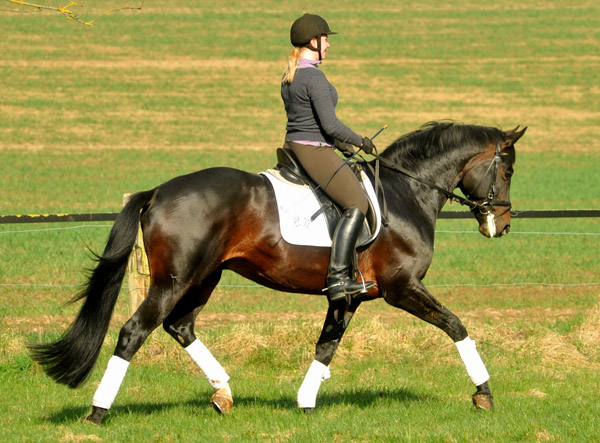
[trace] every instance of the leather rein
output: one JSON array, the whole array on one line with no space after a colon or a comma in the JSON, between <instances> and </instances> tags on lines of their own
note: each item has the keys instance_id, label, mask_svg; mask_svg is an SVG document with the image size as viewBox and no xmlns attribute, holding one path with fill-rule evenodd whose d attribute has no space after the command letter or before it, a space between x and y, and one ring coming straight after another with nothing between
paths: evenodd
<instances>
[{"instance_id":1,"label":"leather rein","mask_svg":"<svg viewBox=\"0 0 600 443\"><path fill-rule=\"evenodd\" d=\"M512 205L510 201L494 200L497 191L496 184L497 177L501 161L501 153L500 144L498 141L494 156L480 182L484 179L493 168L493 177L485 200L478 202L473 199L468 195L464 197L456 194L441 187L430 181L420 178L410 171L382 157L376 153L371 153L376 159L376 181L378 181L379 171L379 161L385 167L400 173L443 194L450 200L469 207L472 213L478 212L482 215L487 215L492 214L494 207L506 207L506 210L493 218L498 218L510 211Z\"/></svg>"}]
</instances>

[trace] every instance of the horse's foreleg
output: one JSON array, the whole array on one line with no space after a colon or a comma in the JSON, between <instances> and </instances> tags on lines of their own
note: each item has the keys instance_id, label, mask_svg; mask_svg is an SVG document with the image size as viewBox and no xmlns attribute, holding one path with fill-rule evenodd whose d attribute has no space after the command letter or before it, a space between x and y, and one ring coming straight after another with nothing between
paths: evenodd
<instances>
[{"instance_id":1,"label":"horse's foreleg","mask_svg":"<svg viewBox=\"0 0 600 443\"><path fill-rule=\"evenodd\" d=\"M454 341L460 356L466 368L468 374L477 390L472 397L473 402L476 408L480 409L489 410L493 409L493 398L488 383L490 376L476 348L475 342L468 337L460 341Z\"/></svg>"},{"instance_id":2,"label":"horse's foreleg","mask_svg":"<svg viewBox=\"0 0 600 443\"><path fill-rule=\"evenodd\" d=\"M437 301L420 282L398 297L385 296L387 302L396 307L403 309L421 319L442 329L454 342L469 376L477 389L472 397L475 408L488 410L493 409L493 398L488 383L490 376L476 348L475 343L469 336L466 329L458 317Z\"/></svg>"},{"instance_id":3,"label":"horse's foreleg","mask_svg":"<svg viewBox=\"0 0 600 443\"><path fill-rule=\"evenodd\" d=\"M230 377L222 366L214 357L209 350L194 334L194 320L207 302L221 276L221 272L217 271L203 281L201 286L190 290L175 307L163 323L164 329L181 345L203 373L210 385L215 389L215 393L211 396L211 403L218 412L224 414L230 412L233 402L232 394L228 381Z\"/></svg>"},{"instance_id":4,"label":"horse's foreleg","mask_svg":"<svg viewBox=\"0 0 600 443\"><path fill-rule=\"evenodd\" d=\"M298 392L297 401L298 407L308 412L313 410L316 405L316 399L321 383L330 378L329 365L339 345L341 339L354 313L360 304L360 301L353 301L349 307L346 306L346 300L330 303L323 328L319 339L316 346L315 360L312 363Z\"/></svg>"}]
</instances>

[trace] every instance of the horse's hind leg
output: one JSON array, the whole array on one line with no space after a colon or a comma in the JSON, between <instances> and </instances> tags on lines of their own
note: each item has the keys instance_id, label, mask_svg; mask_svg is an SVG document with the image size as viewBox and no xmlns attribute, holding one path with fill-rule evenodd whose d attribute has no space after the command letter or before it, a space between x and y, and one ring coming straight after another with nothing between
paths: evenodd
<instances>
[{"instance_id":1,"label":"horse's hind leg","mask_svg":"<svg viewBox=\"0 0 600 443\"><path fill-rule=\"evenodd\" d=\"M393 306L403 309L421 319L442 329L454 342L469 376L478 390L472 396L475 408L489 410L493 409L493 398L488 384L489 374L476 348L475 343L469 336L466 329L458 317L437 301L419 281L405 290L402 295L397 297L388 295L384 297L387 302Z\"/></svg>"},{"instance_id":2,"label":"horse's hind leg","mask_svg":"<svg viewBox=\"0 0 600 443\"><path fill-rule=\"evenodd\" d=\"M312 411L316 405L316 399L321 382L330 378L329 365L339 345L341 339L353 315L361 302L358 300L353 300L350 306L345 305L347 301L343 300L338 302L330 302L324 325L319 339L316 346L315 358L311 365L299 390L297 398L298 407L302 409L306 412Z\"/></svg>"},{"instance_id":3,"label":"horse's hind leg","mask_svg":"<svg viewBox=\"0 0 600 443\"><path fill-rule=\"evenodd\" d=\"M92 413L85 419L95 423L100 424L117 395L126 373L131 359L141 346L151 332L162 323L186 289L177 284L174 278L165 288L153 283L149 289L148 295L133 315L121 328L116 348L113 355L110 359L103 377L94 395L92 402Z\"/></svg>"},{"instance_id":4,"label":"horse's hind leg","mask_svg":"<svg viewBox=\"0 0 600 443\"><path fill-rule=\"evenodd\" d=\"M207 302L221 276L221 271L217 271L204 280L201 286L191 288L188 292L179 302L163 322L163 327L186 351L204 374L211 386L215 389L215 393L211 396L211 403L218 412L224 414L229 412L233 404L231 390L228 383L229 377L225 370L201 341L194 335L194 320Z\"/></svg>"}]
</instances>

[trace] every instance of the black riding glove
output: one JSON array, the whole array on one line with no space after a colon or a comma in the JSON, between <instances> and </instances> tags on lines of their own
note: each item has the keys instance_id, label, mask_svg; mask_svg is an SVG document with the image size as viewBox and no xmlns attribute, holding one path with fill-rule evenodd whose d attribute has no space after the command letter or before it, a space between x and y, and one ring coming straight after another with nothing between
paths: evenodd
<instances>
[{"instance_id":1,"label":"black riding glove","mask_svg":"<svg viewBox=\"0 0 600 443\"><path fill-rule=\"evenodd\" d=\"M375 148L375 146L370 138L366 137L362 137L362 143L360 147L366 154L372 154L372 153Z\"/></svg>"},{"instance_id":2,"label":"black riding glove","mask_svg":"<svg viewBox=\"0 0 600 443\"><path fill-rule=\"evenodd\" d=\"M337 149L342 152L342 153L345 157L349 157L353 155L355 153L355 149L353 145L336 139L334 144Z\"/></svg>"}]
</instances>

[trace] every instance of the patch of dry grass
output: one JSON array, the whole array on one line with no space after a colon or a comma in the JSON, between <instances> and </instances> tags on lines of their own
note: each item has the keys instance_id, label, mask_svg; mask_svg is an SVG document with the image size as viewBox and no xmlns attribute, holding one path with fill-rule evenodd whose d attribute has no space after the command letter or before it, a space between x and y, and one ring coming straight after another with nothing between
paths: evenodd
<instances>
[{"instance_id":1,"label":"patch of dry grass","mask_svg":"<svg viewBox=\"0 0 600 443\"><path fill-rule=\"evenodd\" d=\"M297 320L305 314L290 315L283 318L279 315L230 315L214 316L212 327L221 324L208 335L199 328L198 335L218 358L236 366L243 366L249 362L264 361L287 366L304 365L314 358L314 345L320 333L321 321L316 318ZM521 313L511 319L512 310L498 311L502 316L501 324L474 325L470 336L479 343L479 348L483 354L493 354L494 365L510 365L514 359L531 361L541 370L562 370L600 365L597 340L600 335L599 311L597 306L589 312L585 322L575 332L563 335L543 327L522 328L512 321L521 322ZM351 324L340 345L334 361L335 365L343 366L347 363L374 358L393 361L411 358L435 365L446 364L452 365L460 364L454 347L450 339L438 329L428 325L404 320L392 324L377 315ZM153 334L135 357L138 364L148 363L179 367L195 371L194 366L173 339L161 331ZM114 334L107 339L105 347L111 350L116 343ZM15 342L13 348L17 350L22 347L22 342Z\"/></svg>"},{"instance_id":2,"label":"patch of dry grass","mask_svg":"<svg viewBox=\"0 0 600 443\"><path fill-rule=\"evenodd\" d=\"M470 336L479 343L479 348L494 355L495 364L510 364L513 359L528 359L547 369L579 368L600 365L600 303L588 311L572 308L479 309L457 313L470 330ZM199 314L196 325L197 334L217 356L237 365L262 359L294 365L311 361L314 356L314 346L320 334L324 312L252 313L214 313ZM405 358L425 359L434 364L457 364L456 351L450 339L441 331L408 315L402 311L384 309L380 311L366 312L353 320L340 345L334 361L336 365L377 357L392 361ZM26 352L24 332L34 332L40 335L47 331L62 331L71 323L72 317L63 316L17 317L5 318L2 342L5 353L14 355ZM150 337L135 357L139 364L149 363L195 370L185 353L172 338L159 328ZM570 333L561 334L542 325L550 318L565 321L576 318L585 313L583 322ZM112 351L116 343L116 333L129 316L117 313L111 321L110 333L105 342L103 349Z\"/></svg>"},{"instance_id":3,"label":"patch of dry grass","mask_svg":"<svg viewBox=\"0 0 600 443\"><path fill-rule=\"evenodd\" d=\"M574 333L576 339L580 344L582 353L592 359L599 360L600 358L600 302L596 306L587 312L584 321L577 331Z\"/></svg>"}]
</instances>

